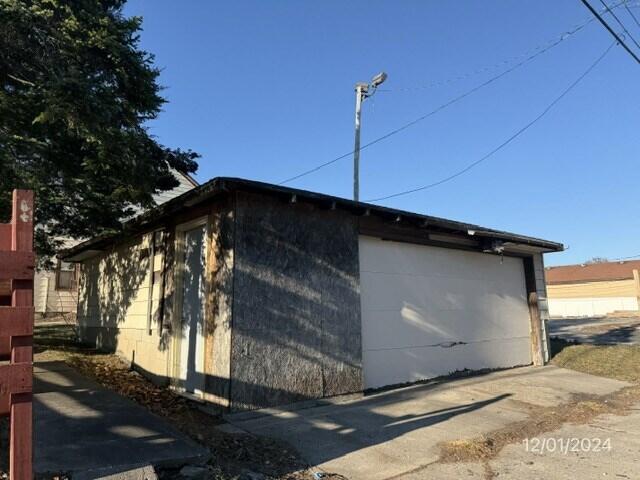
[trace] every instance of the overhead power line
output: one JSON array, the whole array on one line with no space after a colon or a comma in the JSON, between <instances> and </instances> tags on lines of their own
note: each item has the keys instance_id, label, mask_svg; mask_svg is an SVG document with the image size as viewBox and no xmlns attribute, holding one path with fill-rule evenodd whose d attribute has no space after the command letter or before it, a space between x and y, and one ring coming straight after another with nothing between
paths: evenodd
<instances>
[{"instance_id":1,"label":"overhead power line","mask_svg":"<svg viewBox=\"0 0 640 480\"><path fill-rule=\"evenodd\" d=\"M636 61L636 62L640 63L640 59L626 44L623 40L609 25L595 9L589 4L587 0L581 0L581 1L597 19L609 32L616 40L616 42L622 46Z\"/></svg>"},{"instance_id":2,"label":"overhead power line","mask_svg":"<svg viewBox=\"0 0 640 480\"><path fill-rule=\"evenodd\" d=\"M638 43L618 17L609 7L604 1L605 0L600 0L600 3L604 6L606 10L616 21L623 30L627 36L631 39L638 49L639 47L640 49L640 44L638 44Z\"/></svg>"},{"instance_id":3,"label":"overhead power line","mask_svg":"<svg viewBox=\"0 0 640 480\"><path fill-rule=\"evenodd\" d=\"M402 87L379 89L380 92L389 93L394 93L413 92L426 90L437 87L448 85L471 78L475 76L499 69L505 68L516 61L529 56L534 53L545 48L550 44L555 44L557 37L546 43L530 49L519 55L507 58L494 64L484 66L471 71L447 78L420 85L415 85L408 87ZM575 29L563 34L563 36L575 33L583 28L596 19L592 17L581 24L576 26Z\"/></svg>"},{"instance_id":4,"label":"overhead power line","mask_svg":"<svg viewBox=\"0 0 640 480\"><path fill-rule=\"evenodd\" d=\"M635 255L631 256L625 257L611 259L610 261L622 261L636 259L640 258L640 255Z\"/></svg>"},{"instance_id":5,"label":"overhead power line","mask_svg":"<svg viewBox=\"0 0 640 480\"><path fill-rule=\"evenodd\" d=\"M480 67L474 70L463 73L447 78L420 85L414 85L407 87L402 87L379 89L379 92L399 93L420 91L446 85L450 85L459 81L471 78L477 75L504 68L518 60L546 47L547 44L555 42L555 38L528 50L521 54L511 57L506 58L496 63ZM606 5L600 12L602 14L608 11L612 11L618 8L624 6L633 17L633 13L629 9L629 0L621 0L610 5ZM584 21L574 25L564 35L571 34L585 27L597 19L591 15ZM638 2L633 2L636 7Z\"/></svg>"},{"instance_id":6,"label":"overhead power line","mask_svg":"<svg viewBox=\"0 0 640 480\"><path fill-rule=\"evenodd\" d=\"M627 3L625 1L624 6L625 8L634 21L639 28L640 26L640 22L629 7Z\"/></svg>"},{"instance_id":7,"label":"overhead power line","mask_svg":"<svg viewBox=\"0 0 640 480\"><path fill-rule=\"evenodd\" d=\"M504 148L545 116L552 108L570 92L601 62L614 46L614 42L575 80L557 97L538 115L503 142L487 154L453 174L438 181L422 186L410 189L384 196L366 200L366 202L375 202L389 199L425 190L441 185L454 179L462 175L481 163L485 161Z\"/></svg>"},{"instance_id":8,"label":"overhead power line","mask_svg":"<svg viewBox=\"0 0 640 480\"><path fill-rule=\"evenodd\" d=\"M469 90L448 101L425 114L371 141L361 146L359 150L363 150L403 131L424 120L444 109L471 95L481 89L491 84L553 48L582 29L588 23L585 23L564 34L558 38L552 43L525 58L508 69L492 77ZM308 175L354 154L354 149L346 153L286 179L278 183L280 185L288 183Z\"/></svg>"},{"instance_id":9,"label":"overhead power line","mask_svg":"<svg viewBox=\"0 0 640 480\"><path fill-rule=\"evenodd\" d=\"M611 261L622 261L634 259L640 258L640 254L636 255L629 256L611 259Z\"/></svg>"},{"instance_id":10,"label":"overhead power line","mask_svg":"<svg viewBox=\"0 0 640 480\"><path fill-rule=\"evenodd\" d=\"M579 31L596 19L592 17L581 24L576 25L573 29L567 31L546 47L538 47L530 51L537 52L527 57L524 61L520 62L507 70L448 102L425 115L360 147L360 151L398 133L431 116L441 110L453 104L507 74L511 72L549 50ZM281 185L285 184L316 172L341 160L352 156L356 152L352 150L346 153L286 179L277 184ZM609 8L614 9L623 5L627 6L628 0L622 0ZM521 55L519 58L525 55Z\"/></svg>"}]
</instances>

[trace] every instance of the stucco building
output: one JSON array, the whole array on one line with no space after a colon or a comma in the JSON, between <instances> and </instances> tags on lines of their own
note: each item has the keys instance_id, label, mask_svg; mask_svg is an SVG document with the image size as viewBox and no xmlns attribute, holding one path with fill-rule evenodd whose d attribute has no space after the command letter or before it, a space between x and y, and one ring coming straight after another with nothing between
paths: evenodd
<instances>
[{"instance_id":1,"label":"stucco building","mask_svg":"<svg viewBox=\"0 0 640 480\"><path fill-rule=\"evenodd\" d=\"M216 178L130 221L122 235L92 239L65 252L64 260L81 264L78 318L82 339L117 352L153 379L171 383L176 389L234 411L261 408L427 379L467 369L502 368L543 362L548 356L545 328L547 312L542 253L562 250L562 244L448 220L361 203L316 193L238 179Z\"/></svg>"}]
</instances>

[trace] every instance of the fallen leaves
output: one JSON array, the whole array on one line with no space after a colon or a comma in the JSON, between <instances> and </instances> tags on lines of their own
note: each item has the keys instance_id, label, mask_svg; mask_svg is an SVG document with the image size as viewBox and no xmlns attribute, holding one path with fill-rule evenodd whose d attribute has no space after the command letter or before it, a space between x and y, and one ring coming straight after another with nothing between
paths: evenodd
<instances>
[{"instance_id":1,"label":"fallen leaves","mask_svg":"<svg viewBox=\"0 0 640 480\"><path fill-rule=\"evenodd\" d=\"M116 356L102 354L92 355L70 354L66 361L70 365L85 375L92 378L105 387L131 399L154 413L164 417L173 417L183 414L194 407L193 402L165 387L156 385L152 383L130 368L126 363Z\"/></svg>"}]
</instances>

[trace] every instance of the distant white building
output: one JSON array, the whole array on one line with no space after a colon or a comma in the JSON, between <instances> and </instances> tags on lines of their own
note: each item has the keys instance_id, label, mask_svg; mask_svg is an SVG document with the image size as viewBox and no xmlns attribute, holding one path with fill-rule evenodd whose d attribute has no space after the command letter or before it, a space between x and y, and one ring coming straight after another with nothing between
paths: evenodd
<instances>
[{"instance_id":1,"label":"distant white building","mask_svg":"<svg viewBox=\"0 0 640 480\"><path fill-rule=\"evenodd\" d=\"M59 260L53 270L41 270L36 272L34 278L34 302L35 312L43 317L48 316L72 314L76 313L78 297L77 292L77 265ZM162 192L154 196L155 202L160 205L196 187L198 183L190 176L174 170L174 174L179 183L174 189ZM70 240L65 242L62 248L69 248L80 242L79 240Z\"/></svg>"}]
</instances>

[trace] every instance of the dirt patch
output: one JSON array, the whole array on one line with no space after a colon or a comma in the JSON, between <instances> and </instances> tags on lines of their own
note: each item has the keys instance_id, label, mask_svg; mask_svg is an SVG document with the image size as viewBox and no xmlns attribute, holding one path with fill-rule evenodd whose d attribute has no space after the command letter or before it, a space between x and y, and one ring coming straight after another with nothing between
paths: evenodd
<instances>
[{"instance_id":1,"label":"dirt patch","mask_svg":"<svg viewBox=\"0 0 640 480\"><path fill-rule=\"evenodd\" d=\"M529 405L529 415L527 419L513 423L476 438L455 440L441 443L439 462L444 463L467 462L482 462L485 472L485 478L494 478L495 474L491 468L489 461L497 456L505 446L521 442L528 438L534 438L544 433L556 430L566 424L587 424L601 414L628 415L635 404L640 403L640 346L611 346L577 345L566 343L554 345L562 349L553 359L551 364L587 373L632 382L636 384L606 395L574 395L570 402L552 407Z\"/></svg>"}]
</instances>

